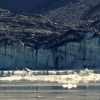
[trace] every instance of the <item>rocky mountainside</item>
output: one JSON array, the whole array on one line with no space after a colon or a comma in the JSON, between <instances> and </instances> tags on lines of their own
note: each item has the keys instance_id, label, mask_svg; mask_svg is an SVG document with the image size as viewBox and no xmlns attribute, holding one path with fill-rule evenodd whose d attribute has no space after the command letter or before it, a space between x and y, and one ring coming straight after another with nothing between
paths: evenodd
<instances>
[{"instance_id":1,"label":"rocky mountainside","mask_svg":"<svg viewBox=\"0 0 100 100\"><path fill-rule=\"evenodd\" d=\"M57 47L62 45L67 41L79 41L83 39L85 34L81 35L75 32L76 30L70 28L65 25L58 24L40 15L24 13L20 14L14 14L6 10L1 9L0 20L0 40L8 39L8 38L14 41L20 41L25 45L27 45L31 48L36 49L41 47L48 48Z\"/></svg>"},{"instance_id":2,"label":"rocky mountainside","mask_svg":"<svg viewBox=\"0 0 100 100\"><path fill-rule=\"evenodd\" d=\"M27 13L40 14L48 18L53 21L58 22L56 23L61 23L71 27L78 28L80 29L85 28L85 30L89 29L93 31L100 32L97 30L100 30L100 17L99 19L100 13L100 0L69 0L38 0L0 0L0 8L6 9L14 13Z\"/></svg>"}]
</instances>

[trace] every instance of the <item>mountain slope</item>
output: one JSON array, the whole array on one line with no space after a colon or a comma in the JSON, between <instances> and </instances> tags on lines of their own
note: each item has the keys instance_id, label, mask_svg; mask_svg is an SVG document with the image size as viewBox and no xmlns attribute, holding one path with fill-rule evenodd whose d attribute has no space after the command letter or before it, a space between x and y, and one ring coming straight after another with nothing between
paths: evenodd
<instances>
[{"instance_id":1,"label":"mountain slope","mask_svg":"<svg viewBox=\"0 0 100 100\"><path fill-rule=\"evenodd\" d=\"M0 0L0 8L6 9L14 13L23 13L21 12L27 13L40 14L48 18L53 21L57 21L55 22L60 23L66 24L68 27L81 28L87 29L86 30L90 28L91 29L94 31L98 32L98 30L100 30L99 26L100 26L99 24L100 20L99 18L100 14L100 0L47 0L49 1L45 0ZM97 29L94 29L95 27Z\"/></svg>"},{"instance_id":2,"label":"mountain slope","mask_svg":"<svg viewBox=\"0 0 100 100\"><path fill-rule=\"evenodd\" d=\"M23 42L24 45L27 45L32 48L33 48L37 49L35 48L46 47L44 48L59 47L57 46L62 45L67 41L72 40L72 41L78 39L76 38L82 39L81 35L75 34L74 30L71 29L66 26L58 24L40 15L30 14L25 13L19 14L15 14L8 12L10 11L3 10L1 9L0 22L0 39L1 41L6 39L10 39L14 41L19 41Z\"/></svg>"},{"instance_id":3,"label":"mountain slope","mask_svg":"<svg viewBox=\"0 0 100 100\"><path fill-rule=\"evenodd\" d=\"M93 14L99 15L100 13L99 14L100 8L100 1L98 0L87 0L89 1L85 0L47 0L49 1L45 0L23 0L25 1L21 0L0 0L0 8L6 9L12 11L10 12L19 13L25 12L27 13L42 14L54 20L62 22L68 22L72 20L72 19L78 21L76 20L85 19L88 17L92 18L91 17L95 15Z\"/></svg>"}]
</instances>

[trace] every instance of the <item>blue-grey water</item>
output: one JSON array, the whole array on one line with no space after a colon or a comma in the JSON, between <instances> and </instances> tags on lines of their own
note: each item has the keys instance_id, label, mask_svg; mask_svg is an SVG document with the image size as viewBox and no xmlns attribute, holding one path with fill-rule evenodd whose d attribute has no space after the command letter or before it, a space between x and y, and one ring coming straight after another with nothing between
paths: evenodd
<instances>
[{"instance_id":1,"label":"blue-grey water","mask_svg":"<svg viewBox=\"0 0 100 100\"><path fill-rule=\"evenodd\" d=\"M99 75L100 70L75 70L51 71L41 71L37 70L39 71L31 71L30 75L25 75L28 74L22 71L0 71L0 100L100 100L100 73Z\"/></svg>"}]
</instances>

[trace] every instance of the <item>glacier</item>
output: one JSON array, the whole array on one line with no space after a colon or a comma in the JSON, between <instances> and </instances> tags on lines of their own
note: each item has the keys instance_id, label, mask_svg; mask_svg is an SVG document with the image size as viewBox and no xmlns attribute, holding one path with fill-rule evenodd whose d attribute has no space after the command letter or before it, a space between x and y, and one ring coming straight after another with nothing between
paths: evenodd
<instances>
[{"instance_id":1,"label":"glacier","mask_svg":"<svg viewBox=\"0 0 100 100\"><path fill-rule=\"evenodd\" d=\"M15 70L22 69L25 67L27 67L31 69L74 69L91 68L99 68L100 66L100 40L99 36L95 36L93 32L86 32L88 33L84 33L83 39L80 41L79 42L71 41L65 43L61 46L59 46L55 48L45 48L39 47L41 48L31 50L28 46L23 44L21 41L17 41L17 42L10 39L5 39L0 41L0 70L6 70L4 69L12 70L10 69ZM83 35L81 32L77 34Z\"/></svg>"}]
</instances>

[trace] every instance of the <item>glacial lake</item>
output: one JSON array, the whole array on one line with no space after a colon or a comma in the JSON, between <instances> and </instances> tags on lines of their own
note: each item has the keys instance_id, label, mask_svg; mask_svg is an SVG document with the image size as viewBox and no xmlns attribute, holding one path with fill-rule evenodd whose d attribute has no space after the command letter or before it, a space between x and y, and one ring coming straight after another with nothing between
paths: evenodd
<instances>
[{"instance_id":1,"label":"glacial lake","mask_svg":"<svg viewBox=\"0 0 100 100\"><path fill-rule=\"evenodd\" d=\"M100 100L100 69L90 70L86 69L84 70L57 70L59 71L51 70L41 70L29 71L31 72L27 74L25 71L19 71L21 70L15 71L0 71L0 100Z\"/></svg>"}]
</instances>

